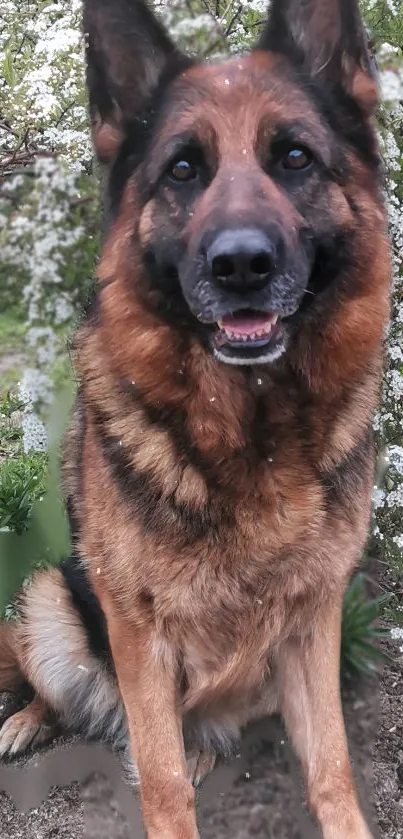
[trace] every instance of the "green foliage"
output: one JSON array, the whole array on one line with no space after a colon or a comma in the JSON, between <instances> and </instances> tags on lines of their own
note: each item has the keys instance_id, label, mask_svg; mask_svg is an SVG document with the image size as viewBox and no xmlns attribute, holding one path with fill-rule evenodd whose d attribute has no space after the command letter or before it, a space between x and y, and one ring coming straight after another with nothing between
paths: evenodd
<instances>
[{"instance_id":1,"label":"green foliage","mask_svg":"<svg viewBox=\"0 0 403 839\"><path fill-rule=\"evenodd\" d=\"M21 309L13 309L7 306L7 310L0 311L0 355L7 352L18 351L24 346L24 339L26 331L26 325L25 318L22 313Z\"/></svg>"},{"instance_id":2,"label":"green foliage","mask_svg":"<svg viewBox=\"0 0 403 839\"><path fill-rule=\"evenodd\" d=\"M377 3L372 0L362 0L362 7L366 23L375 46L379 47L386 42L402 50L403 40L403 10L399 6L401 7L401 0L396 0L396 2L391 4L389 0L377 0ZM396 7L396 13L393 13L393 7Z\"/></svg>"},{"instance_id":3,"label":"green foliage","mask_svg":"<svg viewBox=\"0 0 403 839\"><path fill-rule=\"evenodd\" d=\"M0 531L13 531L20 536L28 528L31 512L35 502L43 496L45 484L47 456L37 452L24 453L22 445L22 432L20 422L20 415L23 405L18 396L10 392L5 395L0 403Z\"/></svg>"},{"instance_id":4,"label":"green foliage","mask_svg":"<svg viewBox=\"0 0 403 839\"><path fill-rule=\"evenodd\" d=\"M20 535L28 528L28 522L34 502L42 497L44 489L45 468L44 457L39 453L30 453L19 458L4 461L0 469L0 530L6 528Z\"/></svg>"},{"instance_id":5,"label":"green foliage","mask_svg":"<svg viewBox=\"0 0 403 839\"><path fill-rule=\"evenodd\" d=\"M20 443L22 436L21 427L17 421L19 413L23 406L20 398L14 393L9 390L2 398L0 402L0 457L7 457L10 453L9 447L11 443Z\"/></svg>"},{"instance_id":6,"label":"green foliage","mask_svg":"<svg viewBox=\"0 0 403 839\"><path fill-rule=\"evenodd\" d=\"M16 81L16 76L13 65L13 59L10 50L7 50L3 60L2 69L4 78L7 84L11 87L15 85Z\"/></svg>"},{"instance_id":7,"label":"green foliage","mask_svg":"<svg viewBox=\"0 0 403 839\"><path fill-rule=\"evenodd\" d=\"M27 576L38 566L58 564L69 551L69 539L67 517L61 496L60 471L60 444L70 412L73 395L71 388L65 388L58 396L52 413L49 430L49 447L48 454L18 452L0 465L0 614L11 614L10 602ZM3 404L4 414L12 412L16 404L13 396L7 396Z\"/></svg>"},{"instance_id":8,"label":"green foliage","mask_svg":"<svg viewBox=\"0 0 403 839\"><path fill-rule=\"evenodd\" d=\"M382 607L390 600L390 595L383 595L374 599L368 599L363 575L359 572L351 583L344 600L342 632L341 663L343 674L355 677L360 676L369 677L374 676L378 669L380 663L385 660L385 654L379 649L379 640L390 635L389 630L378 625L378 621Z\"/></svg>"}]
</instances>

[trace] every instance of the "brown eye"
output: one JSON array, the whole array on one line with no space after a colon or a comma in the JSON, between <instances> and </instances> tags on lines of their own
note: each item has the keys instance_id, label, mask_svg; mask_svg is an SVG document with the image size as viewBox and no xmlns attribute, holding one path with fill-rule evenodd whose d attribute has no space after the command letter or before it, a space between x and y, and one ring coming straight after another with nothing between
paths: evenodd
<instances>
[{"instance_id":1,"label":"brown eye","mask_svg":"<svg viewBox=\"0 0 403 839\"><path fill-rule=\"evenodd\" d=\"M300 170L308 168L311 164L313 160L312 154L306 149L302 147L294 147L289 149L282 159L281 163L284 168L290 170Z\"/></svg>"},{"instance_id":2,"label":"brown eye","mask_svg":"<svg viewBox=\"0 0 403 839\"><path fill-rule=\"evenodd\" d=\"M198 175L198 170L197 166L193 164L189 161L185 159L179 159L173 163L170 170L170 174L176 181L183 182L189 181L195 179Z\"/></svg>"}]
</instances>

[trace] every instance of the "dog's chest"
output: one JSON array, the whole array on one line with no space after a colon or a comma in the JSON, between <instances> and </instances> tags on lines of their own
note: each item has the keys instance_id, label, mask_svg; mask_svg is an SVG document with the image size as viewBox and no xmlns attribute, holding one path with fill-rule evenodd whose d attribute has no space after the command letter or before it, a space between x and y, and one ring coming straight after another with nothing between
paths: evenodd
<instances>
[{"instance_id":1,"label":"dog's chest","mask_svg":"<svg viewBox=\"0 0 403 839\"><path fill-rule=\"evenodd\" d=\"M239 558L234 551L232 562L225 565L203 564L191 574L176 577L175 587L166 585L160 600L156 600L157 633L175 649L182 664L186 686L185 701L188 708L203 704L215 704L223 700L227 704L258 691L270 674L270 658L276 646L291 633L302 633L309 624L308 617L314 607L312 590L305 580L302 565L285 557L278 562L283 566L276 569L276 561L271 557L247 555Z\"/></svg>"}]
</instances>

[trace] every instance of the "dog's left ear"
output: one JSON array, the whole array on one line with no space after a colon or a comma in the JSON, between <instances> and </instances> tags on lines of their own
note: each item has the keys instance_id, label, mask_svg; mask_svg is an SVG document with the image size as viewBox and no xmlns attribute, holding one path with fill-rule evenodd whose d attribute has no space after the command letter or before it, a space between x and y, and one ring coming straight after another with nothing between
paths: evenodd
<instances>
[{"instance_id":1,"label":"dog's left ear","mask_svg":"<svg viewBox=\"0 0 403 839\"><path fill-rule=\"evenodd\" d=\"M292 63L317 79L323 78L329 86L340 87L359 104L364 114L371 115L378 104L378 90L375 63L369 52L367 40L357 0L272 0L268 21L255 48L286 54Z\"/></svg>"},{"instance_id":2,"label":"dog's left ear","mask_svg":"<svg viewBox=\"0 0 403 839\"><path fill-rule=\"evenodd\" d=\"M83 0L83 22L86 52L87 79L93 142L98 158L105 163L114 157L125 137L125 125L140 116L164 74L183 67L185 59L172 42L163 26L150 9L146 0Z\"/></svg>"}]
</instances>

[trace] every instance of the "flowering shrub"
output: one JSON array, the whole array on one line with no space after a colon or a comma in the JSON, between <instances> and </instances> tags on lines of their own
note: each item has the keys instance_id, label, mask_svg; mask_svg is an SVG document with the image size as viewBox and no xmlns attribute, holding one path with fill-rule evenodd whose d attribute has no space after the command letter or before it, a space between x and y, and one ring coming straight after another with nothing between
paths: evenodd
<instances>
[{"instance_id":1,"label":"flowering shrub","mask_svg":"<svg viewBox=\"0 0 403 839\"><path fill-rule=\"evenodd\" d=\"M403 64L401 54L397 45L403 43L403 9L398 10L398 3L388 1L389 15L384 16L379 27L378 38L389 38L380 44L378 51L383 108L380 117L380 132L386 171L386 192L393 251L393 286L392 315L386 342L386 366L383 385L383 396L381 409L374 421L379 443L387 446L387 470L384 489L375 493L375 512L376 522L374 532L375 541L384 561L401 577L403 568L403 345ZM375 13L377 5L372 2L370 12Z\"/></svg>"},{"instance_id":2,"label":"flowering shrub","mask_svg":"<svg viewBox=\"0 0 403 839\"><path fill-rule=\"evenodd\" d=\"M0 0L0 173L4 178L0 209L0 309L16 302L24 307L28 324L27 341L34 354L35 364L24 371L19 391L25 406L23 413L24 448L43 448L47 441L39 415L50 401L55 363L65 358L66 335L88 291L98 247L98 190L89 138L83 72L83 38L81 34L81 0ZM386 189L394 251L394 310L387 338L383 404L375 423L381 447L388 446L389 465L385 488L376 493L376 523L374 537L384 556L396 569L403 569L403 427L402 412L403 380L403 105L403 8L399 0L362 0L363 12L377 53L384 104L379 125L386 167ZM266 12L267 0L155 0L154 6L181 47L210 56L245 49L255 39Z\"/></svg>"},{"instance_id":3,"label":"flowering shrub","mask_svg":"<svg viewBox=\"0 0 403 839\"><path fill-rule=\"evenodd\" d=\"M0 240L3 245L0 272L6 292L5 304L15 291L15 274L19 277L18 286L27 319L26 339L34 365L23 372L20 391L25 407L23 417L25 448L43 449L46 445L46 433L37 412L52 402L52 381L50 373L58 359L65 357L66 330L72 323L90 287L95 251L98 246L98 237L91 228L97 229L97 202L91 201L96 189L92 179L85 177L85 204L81 203L80 182L84 179L55 158L37 155L32 165L32 176L21 174L6 179L3 189L3 204L7 225ZM92 206L88 212L87 200Z\"/></svg>"},{"instance_id":4,"label":"flowering shrub","mask_svg":"<svg viewBox=\"0 0 403 839\"><path fill-rule=\"evenodd\" d=\"M80 172L84 166L90 172L92 156L87 127L86 104L82 73L83 43L81 32L82 0L64 0L54 3L49 0L0 0L0 57L3 71L0 75L0 98L2 111L0 129L0 147L3 153L2 167L7 171L16 163L31 162L39 150L57 151L73 170Z\"/></svg>"}]
</instances>

